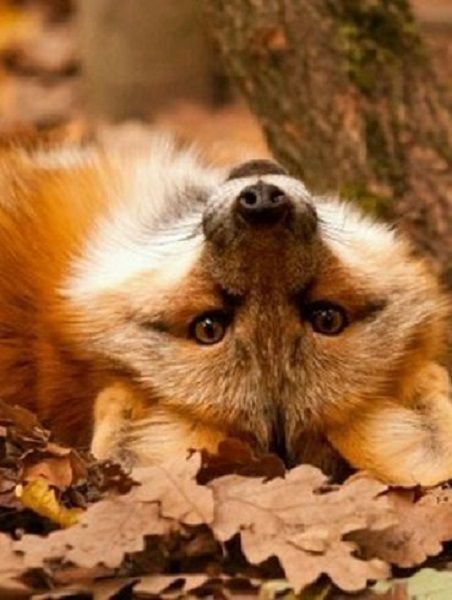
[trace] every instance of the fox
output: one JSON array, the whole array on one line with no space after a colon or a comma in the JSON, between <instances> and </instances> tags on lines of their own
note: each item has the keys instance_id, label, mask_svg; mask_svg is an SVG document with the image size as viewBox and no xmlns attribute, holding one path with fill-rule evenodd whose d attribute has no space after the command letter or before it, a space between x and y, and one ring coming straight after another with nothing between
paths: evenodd
<instances>
[{"instance_id":1,"label":"fox","mask_svg":"<svg viewBox=\"0 0 452 600\"><path fill-rule=\"evenodd\" d=\"M0 153L0 399L33 410L61 442L90 449L96 457L138 467L186 456L189 449L215 452L226 437L246 438L258 449L277 453L288 466L309 462L333 476L342 465L364 470L390 484L431 486L452 477L452 399L450 378L444 362L449 301L426 259L419 256L403 234L334 196L316 196L272 159L256 158L228 167L212 166L190 148L180 148L170 137L159 135L138 152L121 152L94 144L25 149L17 145Z\"/></svg>"}]
</instances>

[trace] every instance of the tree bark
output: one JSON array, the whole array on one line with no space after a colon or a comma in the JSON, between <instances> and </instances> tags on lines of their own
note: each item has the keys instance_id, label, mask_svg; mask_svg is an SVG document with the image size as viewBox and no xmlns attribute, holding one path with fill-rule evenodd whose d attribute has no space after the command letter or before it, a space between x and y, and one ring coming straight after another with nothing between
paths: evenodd
<instances>
[{"instance_id":1,"label":"tree bark","mask_svg":"<svg viewBox=\"0 0 452 600\"><path fill-rule=\"evenodd\" d=\"M294 174L302 178L317 192L338 192L343 196L359 202L367 209L399 221L421 250L430 254L447 284L452 287L452 101L447 85L435 73L407 0L204 0L212 32L230 73L241 89L261 123L275 157Z\"/></svg>"}]
</instances>

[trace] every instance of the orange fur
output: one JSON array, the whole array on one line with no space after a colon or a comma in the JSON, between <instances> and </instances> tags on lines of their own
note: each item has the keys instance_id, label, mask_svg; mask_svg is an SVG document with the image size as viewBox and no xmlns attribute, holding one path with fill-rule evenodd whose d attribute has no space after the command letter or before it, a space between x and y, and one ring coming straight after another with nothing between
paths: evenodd
<instances>
[{"instance_id":1,"label":"orange fur","mask_svg":"<svg viewBox=\"0 0 452 600\"><path fill-rule=\"evenodd\" d=\"M67 341L62 320L64 307L58 294L58 287L68 270L70 262L79 250L94 215L103 209L104 198L98 172L91 167L39 169L25 154L12 150L3 154L0 161L0 184L2 188L0 203L0 325L3 341L0 345L0 396L7 401L20 402L39 413L47 424L51 424L57 435L69 441L88 441L91 424L92 400L100 385L90 363Z\"/></svg>"},{"instance_id":2,"label":"orange fur","mask_svg":"<svg viewBox=\"0 0 452 600\"><path fill-rule=\"evenodd\" d=\"M114 457L131 464L162 460L193 447L215 449L222 438L230 434L251 437L260 448L278 450L288 462L310 461L334 473L339 454L350 463L391 482L433 484L452 475L452 407L447 374L440 365L446 316L444 297L424 262L413 256L407 243L334 200L312 198L300 182L280 174L262 174L293 202L292 221L259 230L244 226L234 215L236 196L251 182L249 174L230 179L199 167L188 157L177 159L172 150L153 168L150 161L137 165L93 150L88 161L78 149L66 165L64 151L28 154L13 147L0 152L0 398L29 407L65 442L89 445L99 457ZM348 316L348 326L337 336L321 335L304 312L310 304L327 301L341 306ZM217 344L201 345L192 338L191 324L207 311L221 312L229 316L224 338ZM93 234L101 232L100 249L93 244ZM182 227L180 213L192 229ZM199 206L193 225L193 206Z\"/></svg>"}]
</instances>

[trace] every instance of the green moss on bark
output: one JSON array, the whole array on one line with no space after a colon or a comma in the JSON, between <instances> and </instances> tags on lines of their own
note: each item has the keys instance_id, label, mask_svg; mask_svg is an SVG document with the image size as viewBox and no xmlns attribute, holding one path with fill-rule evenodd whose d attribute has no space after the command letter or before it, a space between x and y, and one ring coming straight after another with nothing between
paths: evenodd
<instances>
[{"instance_id":1,"label":"green moss on bark","mask_svg":"<svg viewBox=\"0 0 452 600\"><path fill-rule=\"evenodd\" d=\"M364 133L370 161L375 174L380 181L386 183L393 189L395 194L402 194L405 190L407 175L405 167L403 153L398 153L396 148L390 148L388 138L383 129L381 121L376 113L369 110L363 114L364 128ZM393 130L391 137L393 142L397 140L397 136Z\"/></svg>"},{"instance_id":2,"label":"green moss on bark","mask_svg":"<svg viewBox=\"0 0 452 600\"><path fill-rule=\"evenodd\" d=\"M385 220L389 219L391 215L391 209L394 199L392 195L377 194L370 189L364 181L359 182L355 181L345 183L340 187L339 194L341 198L359 205L366 213Z\"/></svg>"},{"instance_id":3,"label":"green moss on bark","mask_svg":"<svg viewBox=\"0 0 452 600\"><path fill-rule=\"evenodd\" d=\"M412 59L425 60L425 54L418 28L407 0L330 0L327 4L328 10L338 24L337 30L340 42L344 48L348 73L351 80L361 93L372 96L378 88L381 81L381 70L401 63L407 55Z\"/></svg>"}]
</instances>

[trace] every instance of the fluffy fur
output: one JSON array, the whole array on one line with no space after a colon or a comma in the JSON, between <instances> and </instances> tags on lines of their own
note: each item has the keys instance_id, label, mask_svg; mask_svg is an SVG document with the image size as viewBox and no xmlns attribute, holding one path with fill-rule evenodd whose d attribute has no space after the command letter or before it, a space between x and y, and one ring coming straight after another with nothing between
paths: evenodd
<instances>
[{"instance_id":1,"label":"fluffy fur","mask_svg":"<svg viewBox=\"0 0 452 600\"><path fill-rule=\"evenodd\" d=\"M290 464L306 460L334 473L339 454L352 464L393 483L430 485L452 476L452 406L447 372L440 366L447 309L444 297L424 261L415 257L409 244L384 225L375 223L338 199L314 198L299 181L279 172L240 174L228 179L227 173L202 166L191 152L178 152L170 141L162 137L151 145L148 156L66 148L28 153L16 150L2 153L0 173L0 397L35 409L62 441L91 445L95 454L141 465L201 447L212 449L227 435L245 436L264 449L277 449ZM237 225L232 212L239 191L260 180L278 186L294 203L296 216L291 227L280 225L259 231ZM318 300L335 302L346 311L350 324L336 337L316 333L304 316L303 307ZM215 345L199 345L190 335L191 322L202 313L221 310L230 316L225 337ZM316 223L303 215L315 208Z\"/></svg>"}]
</instances>

